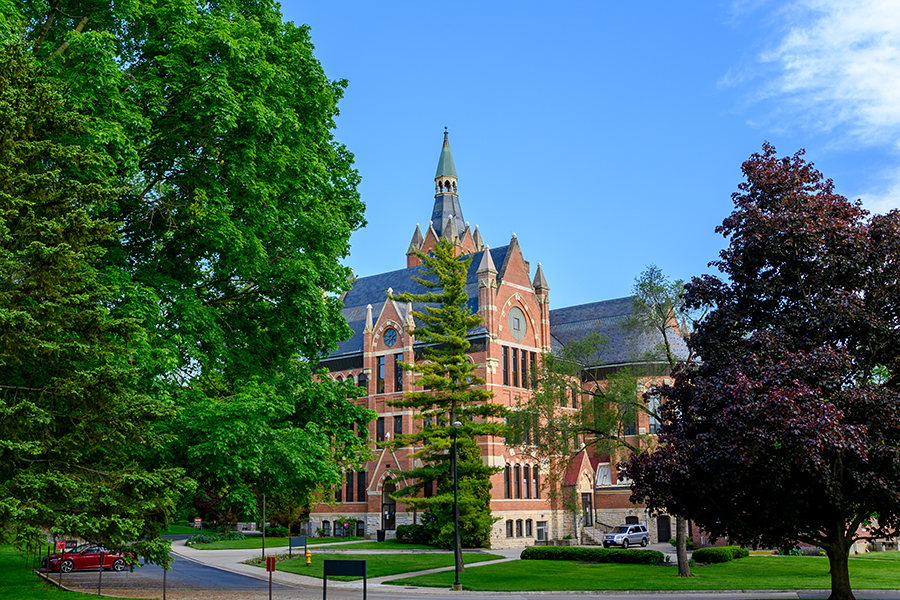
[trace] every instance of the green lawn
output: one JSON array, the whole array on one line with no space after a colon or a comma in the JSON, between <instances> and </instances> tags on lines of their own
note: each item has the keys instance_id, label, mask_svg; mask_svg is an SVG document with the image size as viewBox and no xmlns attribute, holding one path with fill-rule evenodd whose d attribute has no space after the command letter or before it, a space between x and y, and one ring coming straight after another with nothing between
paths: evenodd
<instances>
[{"instance_id":1,"label":"green lawn","mask_svg":"<svg viewBox=\"0 0 900 600\"><path fill-rule=\"evenodd\" d=\"M0 549L0 598L22 600L94 600L98 597L96 593L92 594L62 591L55 586L46 583L33 574L25 563L25 557L8 545L2 545ZM103 596L107 599L115 599L110 596ZM65 574L62 580L65 584Z\"/></svg>"},{"instance_id":2,"label":"green lawn","mask_svg":"<svg viewBox=\"0 0 900 600\"><path fill-rule=\"evenodd\" d=\"M196 529L192 526L188 525L170 525L167 529L162 532L161 535L174 535L191 534L198 533L200 529Z\"/></svg>"},{"instance_id":3,"label":"green lawn","mask_svg":"<svg viewBox=\"0 0 900 600\"><path fill-rule=\"evenodd\" d=\"M313 554L312 565L306 566L304 557L299 557L289 561L279 561L276 565L277 570L319 578L323 578L324 560L367 560L366 569L367 577L371 578L404 573L435 568L446 567L454 565L454 557L452 553L436 554L417 553L419 554L385 554L337 555ZM465 553L463 557L465 565L504 558L502 556L480 553ZM336 577L332 579L347 581L361 578L345 577Z\"/></svg>"},{"instance_id":4,"label":"green lawn","mask_svg":"<svg viewBox=\"0 0 900 600\"><path fill-rule=\"evenodd\" d=\"M394 540L387 540L383 542L374 542L376 541L363 542L342 547L339 546L334 548L345 548L349 550L429 550L436 551L441 549L432 546L420 544L413 544L401 543Z\"/></svg>"},{"instance_id":5,"label":"green lawn","mask_svg":"<svg viewBox=\"0 0 900 600\"><path fill-rule=\"evenodd\" d=\"M825 557L750 557L721 564L693 567L694 578L678 578L676 567L614 564L588 564L569 561L516 561L470 568L460 578L465 589L481 591L634 590L722 590L745 589L831 589L828 561ZM884 552L850 559L851 584L862 589L900 589L900 553ZM390 584L432 587L450 587L455 575L451 572L392 580Z\"/></svg>"},{"instance_id":6,"label":"green lawn","mask_svg":"<svg viewBox=\"0 0 900 600\"><path fill-rule=\"evenodd\" d=\"M251 537L241 540L224 541L193 545L192 547L197 549L204 550L241 549L261 549L263 540L261 535ZM309 538L308 536L307 541L309 545L321 544L339 542L354 541L364 539L357 537L335 538ZM267 548L285 547L289 546L289 537L267 537L265 540Z\"/></svg>"}]
</instances>

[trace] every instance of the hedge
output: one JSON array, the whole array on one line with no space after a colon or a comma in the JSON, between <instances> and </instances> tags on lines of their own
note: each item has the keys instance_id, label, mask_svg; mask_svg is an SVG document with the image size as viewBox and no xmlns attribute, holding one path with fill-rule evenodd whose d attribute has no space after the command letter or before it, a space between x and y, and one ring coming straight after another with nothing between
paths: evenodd
<instances>
[{"instance_id":1,"label":"hedge","mask_svg":"<svg viewBox=\"0 0 900 600\"><path fill-rule=\"evenodd\" d=\"M696 562L710 564L727 562L732 560L749 556L749 551L739 546L725 546L721 547L711 547L701 548L693 551L692 557Z\"/></svg>"},{"instance_id":2,"label":"hedge","mask_svg":"<svg viewBox=\"0 0 900 600\"><path fill-rule=\"evenodd\" d=\"M412 524L408 525L400 525L396 527L396 540L401 543L418 544L430 545L432 541L431 538L431 532L424 525L418 524Z\"/></svg>"},{"instance_id":3,"label":"hedge","mask_svg":"<svg viewBox=\"0 0 900 600\"><path fill-rule=\"evenodd\" d=\"M527 547L521 554L521 559L532 560L568 560L599 563L617 563L657 565L664 560L664 553L654 550L632 549L615 549L560 546Z\"/></svg>"}]
</instances>

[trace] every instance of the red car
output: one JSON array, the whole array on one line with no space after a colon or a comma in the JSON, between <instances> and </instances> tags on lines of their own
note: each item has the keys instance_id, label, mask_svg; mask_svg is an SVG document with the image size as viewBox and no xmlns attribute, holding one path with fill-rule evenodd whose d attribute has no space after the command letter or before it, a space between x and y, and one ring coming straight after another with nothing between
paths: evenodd
<instances>
[{"instance_id":1,"label":"red car","mask_svg":"<svg viewBox=\"0 0 900 600\"><path fill-rule=\"evenodd\" d=\"M67 573L77 569L99 569L102 553L103 568L118 571L124 570L128 564L124 555L109 551L102 547L94 544L82 544L64 553L57 553L49 556L49 570ZM48 564L48 557L43 557L41 566L47 568Z\"/></svg>"}]
</instances>

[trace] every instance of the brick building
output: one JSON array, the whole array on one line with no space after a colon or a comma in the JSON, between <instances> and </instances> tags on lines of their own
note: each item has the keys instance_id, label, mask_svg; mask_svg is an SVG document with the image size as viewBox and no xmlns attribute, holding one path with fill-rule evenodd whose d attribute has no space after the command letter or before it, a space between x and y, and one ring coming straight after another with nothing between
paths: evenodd
<instances>
[{"instance_id":1,"label":"brick building","mask_svg":"<svg viewBox=\"0 0 900 600\"><path fill-rule=\"evenodd\" d=\"M389 300L386 294L425 291L414 279L422 267L414 251L427 252L440 238L455 240L463 254L474 255L467 277L470 310L482 317L482 324L469 332L470 358L498 402L512 407L531 394L531 375L543 353L553 351L594 331L611 341L597 357L595 368L608 373L631 363L641 346L655 343L651 338L629 336L620 325L631 309L630 297L554 310L550 309L550 289L539 262L535 269L525 258L515 233L506 245L489 248L477 226L473 230L463 218L454 163L446 131L435 177L435 195L430 223L424 231L416 224L406 259L406 268L354 280L353 288L344 296L344 314L354 334L321 364L337 380L351 379L369 393L359 400L379 415L368 429L376 453L363 472L347 473L343 488L336 491L335 502L312 507L309 532L321 529L328 534L350 522L349 532L373 538L376 530L387 530L389 538L397 525L415 522L416 515L389 497L396 487L391 481L393 468L409 468L411 449L393 451L377 448L374 444L417 426L411 409L397 409L388 404L413 387L413 374L400 369L400 363L421 359L421 345L417 345L412 307ZM492 510L497 520L491 535L493 547L527 545L572 535L587 542L600 536L606 526L638 521L649 525L655 542L658 528L665 529L669 518L651 518L646 510L629 502L630 489L617 480L615 457L594 455L582 449L559 484L571 486L581 502L581 511L564 510L547 499L541 461L519 446L511 447L500 437L480 440L484 463L502 469L492 478ZM652 433L655 426L642 414L634 429ZM669 539L668 530L661 530L662 539ZM655 377L649 370L646 385Z\"/></svg>"}]
</instances>

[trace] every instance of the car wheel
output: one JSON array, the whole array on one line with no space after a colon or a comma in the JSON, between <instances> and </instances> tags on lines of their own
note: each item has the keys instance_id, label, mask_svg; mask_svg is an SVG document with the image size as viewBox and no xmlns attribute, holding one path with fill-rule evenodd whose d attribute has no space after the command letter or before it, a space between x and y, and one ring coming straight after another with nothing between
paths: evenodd
<instances>
[{"instance_id":1,"label":"car wheel","mask_svg":"<svg viewBox=\"0 0 900 600\"><path fill-rule=\"evenodd\" d=\"M74 564L72 560L67 559L61 562L60 571L64 573L70 573L74 568Z\"/></svg>"},{"instance_id":2,"label":"car wheel","mask_svg":"<svg viewBox=\"0 0 900 600\"><path fill-rule=\"evenodd\" d=\"M116 559L112 565L112 569L115 571L122 571L126 568L125 561L121 558L117 559Z\"/></svg>"},{"instance_id":3,"label":"car wheel","mask_svg":"<svg viewBox=\"0 0 900 600\"><path fill-rule=\"evenodd\" d=\"M646 538L642 538L641 543L641 547L646 547L648 544L648 539Z\"/></svg>"},{"instance_id":4,"label":"car wheel","mask_svg":"<svg viewBox=\"0 0 900 600\"><path fill-rule=\"evenodd\" d=\"M622 547L623 549L627 549L629 546L629 541L626 537L626 539L624 539L622 543Z\"/></svg>"}]
</instances>

